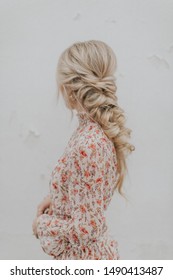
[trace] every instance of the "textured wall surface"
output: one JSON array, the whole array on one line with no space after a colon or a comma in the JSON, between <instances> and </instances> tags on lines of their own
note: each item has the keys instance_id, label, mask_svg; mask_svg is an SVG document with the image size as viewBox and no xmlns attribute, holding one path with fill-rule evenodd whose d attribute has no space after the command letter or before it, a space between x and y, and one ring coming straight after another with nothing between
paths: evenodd
<instances>
[{"instance_id":1,"label":"textured wall surface","mask_svg":"<svg viewBox=\"0 0 173 280\"><path fill-rule=\"evenodd\" d=\"M54 165L66 146L68 140L78 123L76 118L70 121L71 116L62 99L57 100L56 90L55 71L59 55L67 47L75 41L94 39L103 40L113 48L116 54L118 66L116 75L117 79L117 95L119 99L119 105L125 110L127 119L127 126L133 130L131 142L135 145L136 150L128 159L128 175L124 183L124 188L128 198L128 202L119 196L115 195L106 214L110 229L110 233L118 240L121 259L173 259L173 222L172 218L173 206L173 154L172 150L173 136L172 118L173 60L173 0L133 0L129 1L121 0L29 0L0 0L0 30L1 34L0 65L1 76L0 91L0 239L0 259L48 259L40 247L39 242L33 237L31 225L35 214L37 205L48 192L48 185L51 172Z\"/></svg>"}]
</instances>

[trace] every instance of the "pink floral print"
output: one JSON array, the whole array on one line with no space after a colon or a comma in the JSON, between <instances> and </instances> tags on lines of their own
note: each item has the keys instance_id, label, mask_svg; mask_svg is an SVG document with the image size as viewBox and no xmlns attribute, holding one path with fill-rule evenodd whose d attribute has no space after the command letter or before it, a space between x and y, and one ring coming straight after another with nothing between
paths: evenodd
<instances>
[{"instance_id":1,"label":"pink floral print","mask_svg":"<svg viewBox=\"0 0 173 280\"><path fill-rule=\"evenodd\" d=\"M116 260L120 259L117 241L111 238L109 234L108 227L106 222L105 213L114 193L117 179L117 164L114 145L107 137L97 122L93 121L85 112L76 113L80 123L72 135L67 145L63 154L59 159L52 172L49 185L53 212L53 215L43 214L37 218L37 231L43 251L55 259L63 260L74 259Z\"/></svg>"}]
</instances>

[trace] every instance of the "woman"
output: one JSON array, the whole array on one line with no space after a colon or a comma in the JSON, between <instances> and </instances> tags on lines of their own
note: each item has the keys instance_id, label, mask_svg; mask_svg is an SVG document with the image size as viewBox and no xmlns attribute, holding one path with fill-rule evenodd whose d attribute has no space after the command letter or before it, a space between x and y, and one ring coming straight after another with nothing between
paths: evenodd
<instances>
[{"instance_id":1,"label":"woman","mask_svg":"<svg viewBox=\"0 0 173 280\"><path fill-rule=\"evenodd\" d=\"M72 135L64 152L58 161L52 173L50 184L50 195L39 205L38 209L37 216L33 223L33 231L35 235L39 239L44 252L58 260L72 259L119 260L118 242L109 236L108 228L105 217L105 213L116 189L122 195L122 186L127 168L125 159L128 152L134 151L134 147L124 138L129 137L131 130L124 126L125 121L124 112L117 104L116 87L114 73L116 69L116 57L112 49L102 41L90 40L91 41L77 42L64 51L59 58L57 70L58 94L61 90L67 107L72 111L75 110L79 121L79 125Z\"/></svg>"}]
</instances>

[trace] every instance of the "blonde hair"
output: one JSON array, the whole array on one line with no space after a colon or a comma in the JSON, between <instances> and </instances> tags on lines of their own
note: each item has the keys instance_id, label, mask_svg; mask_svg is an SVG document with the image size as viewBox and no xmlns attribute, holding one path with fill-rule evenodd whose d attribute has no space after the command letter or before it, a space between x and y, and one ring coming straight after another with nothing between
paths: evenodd
<instances>
[{"instance_id":1,"label":"blonde hair","mask_svg":"<svg viewBox=\"0 0 173 280\"><path fill-rule=\"evenodd\" d=\"M62 92L67 104L71 111L74 107L74 102L77 100L87 114L99 124L106 135L113 142L115 149L117 161L117 170L119 175L116 186L115 186L122 196L122 187L127 169L126 160L127 154L135 150L135 147L129 143L125 138L130 136L131 130L125 127L125 120L124 111L118 106L116 92L117 88L115 82L116 79L114 73L116 69L117 63L115 54L110 46L101 41L95 40L88 40L90 41L77 42L66 49L60 56L57 67L58 96L61 90Z\"/></svg>"}]
</instances>

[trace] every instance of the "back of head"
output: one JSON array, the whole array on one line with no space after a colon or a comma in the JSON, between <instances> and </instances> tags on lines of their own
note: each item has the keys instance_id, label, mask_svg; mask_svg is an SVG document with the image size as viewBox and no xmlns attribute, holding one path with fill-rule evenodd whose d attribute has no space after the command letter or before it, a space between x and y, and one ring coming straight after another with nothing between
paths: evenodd
<instances>
[{"instance_id":1,"label":"back of head","mask_svg":"<svg viewBox=\"0 0 173 280\"><path fill-rule=\"evenodd\" d=\"M134 145L129 144L125 138L129 137L131 130L125 127L125 119L124 112L118 105L116 93L117 88L115 83L116 79L114 75L116 69L117 63L115 54L110 46L101 41L95 40L88 40L90 41L78 42L75 43L66 49L61 55L58 62L57 72L58 92L62 92L67 105L71 109L75 108L76 99L82 107L94 120L100 124L103 130L108 137L114 143L117 159L117 166L119 175L116 187L121 194L123 194L121 190L126 171L127 171L126 160L127 154L135 149ZM71 95L73 99L70 98Z\"/></svg>"}]
</instances>

